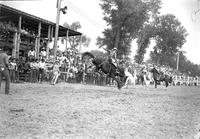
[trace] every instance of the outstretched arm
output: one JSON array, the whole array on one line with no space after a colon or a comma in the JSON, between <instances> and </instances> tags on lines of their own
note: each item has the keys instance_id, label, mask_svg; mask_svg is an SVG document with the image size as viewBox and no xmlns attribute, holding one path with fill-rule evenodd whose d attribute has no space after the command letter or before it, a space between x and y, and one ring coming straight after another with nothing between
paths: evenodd
<instances>
[{"instance_id":1,"label":"outstretched arm","mask_svg":"<svg viewBox=\"0 0 200 139\"><path fill-rule=\"evenodd\" d=\"M158 74L160 74L156 68L154 68L154 71Z\"/></svg>"},{"instance_id":2,"label":"outstretched arm","mask_svg":"<svg viewBox=\"0 0 200 139\"><path fill-rule=\"evenodd\" d=\"M105 51L110 52L110 50L102 47Z\"/></svg>"}]
</instances>

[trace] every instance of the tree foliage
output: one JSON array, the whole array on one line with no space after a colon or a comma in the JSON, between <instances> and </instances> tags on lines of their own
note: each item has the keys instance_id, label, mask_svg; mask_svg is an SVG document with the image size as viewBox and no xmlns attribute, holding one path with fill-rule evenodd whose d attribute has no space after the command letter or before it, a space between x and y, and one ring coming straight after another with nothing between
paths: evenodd
<instances>
[{"instance_id":1,"label":"tree foliage","mask_svg":"<svg viewBox=\"0 0 200 139\"><path fill-rule=\"evenodd\" d=\"M160 7L155 4L161 3L160 2L160 0L151 0L144 2L141 0L101 0L102 3L100 5L102 9L104 12L104 20L107 22L108 28L103 31L103 37L98 37L97 41L97 45L99 45L99 47L105 46L109 49L116 48L118 48L118 56L126 55L130 54L131 43L133 39L137 37L139 30L141 30L145 22L147 22L150 17L151 13L156 13L158 8ZM151 9L153 8L154 10Z\"/></svg>"},{"instance_id":2,"label":"tree foliage","mask_svg":"<svg viewBox=\"0 0 200 139\"><path fill-rule=\"evenodd\" d=\"M146 52L146 48L149 46L150 42L150 38L153 37L156 31L153 29L155 29L152 25L146 24L142 30L139 31L141 32L139 32L137 40L138 47L134 60L135 58L136 63L142 63L143 59L144 59L144 55Z\"/></svg>"},{"instance_id":3,"label":"tree foliage","mask_svg":"<svg viewBox=\"0 0 200 139\"><path fill-rule=\"evenodd\" d=\"M145 52L146 54L146 50L149 46L151 38L155 40L156 44L153 48L153 50L150 54L150 58L149 61L162 65L167 65L175 69L176 69L177 63L177 54L179 51L179 71L186 74L193 76L200 76L200 69L198 65L193 63L189 60L187 58L184 51L180 51L183 45L186 41L187 33L186 29L185 29L174 15L168 14L166 15L162 15L156 16L154 20L150 23L145 24L145 25L141 31L139 32L137 41L138 45L138 48L137 53L135 57L135 61L140 64L143 60Z\"/></svg>"},{"instance_id":4,"label":"tree foliage","mask_svg":"<svg viewBox=\"0 0 200 139\"><path fill-rule=\"evenodd\" d=\"M156 27L157 31L157 37L155 38L156 42L155 51L159 51L158 52L159 57L158 57L160 65L161 64L171 64L166 60L169 60L165 58L169 57L169 58L173 57L177 53L179 49L181 49L183 45L186 41L187 32L186 30L181 24L175 16L170 14L165 15L161 16L155 22ZM156 58L156 55L155 56Z\"/></svg>"},{"instance_id":5,"label":"tree foliage","mask_svg":"<svg viewBox=\"0 0 200 139\"><path fill-rule=\"evenodd\" d=\"M69 43L72 49L73 48L77 48L79 45L81 41L82 45L86 47L90 45L89 44L91 40L90 38L85 35L82 35L82 39L81 36L75 36L69 37ZM80 22L74 22L70 25L66 23L63 24L63 26L73 30L77 31L82 28L81 27L81 26Z\"/></svg>"},{"instance_id":6,"label":"tree foliage","mask_svg":"<svg viewBox=\"0 0 200 139\"><path fill-rule=\"evenodd\" d=\"M153 22L144 26L144 27L140 32L138 36L138 41L137 39L138 46L137 55L135 56L135 60L139 63L143 60L145 52L146 52L146 48L148 48L150 41L153 38L155 40L156 44L153 48L153 50L150 55L151 58L153 62L158 64L162 64L173 66L174 64L174 57L178 51L178 50L182 48L183 45L186 41L187 32L186 30L181 24L175 16L171 14L166 14L168 15L157 16Z\"/></svg>"},{"instance_id":7,"label":"tree foliage","mask_svg":"<svg viewBox=\"0 0 200 139\"><path fill-rule=\"evenodd\" d=\"M200 76L200 67L199 67L200 65L195 64L193 63L189 60L187 58L184 54L186 52L180 51L179 60L179 71L182 73L189 74L187 75L194 76Z\"/></svg>"},{"instance_id":8,"label":"tree foliage","mask_svg":"<svg viewBox=\"0 0 200 139\"><path fill-rule=\"evenodd\" d=\"M106 46L107 49L118 48L118 58L121 58L130 54L131 44L134 39L137 39L138 49L136 54L134 58L137 63L141 63L143 61L146 50L149 46L152 38L154 39L156 44L153 48L153 50L150 55L150 61L159 64L168 65L176 69L177 52L181 49L183 45L186 41L187 33L186 29L182 26L180 22L174 15L170 14L164 15L160 15L159 10L161 7L161 0L102 0L100 5L104 13L104 19L107 24L107 28L103 32L103 37L97 37L97 44L99 47ZM190 71L188 65L193 65L185 56L183 52L180 56L180 70L186 70ZM187 66L188 68L183 69Z\"/></svg>"}]
</instances>

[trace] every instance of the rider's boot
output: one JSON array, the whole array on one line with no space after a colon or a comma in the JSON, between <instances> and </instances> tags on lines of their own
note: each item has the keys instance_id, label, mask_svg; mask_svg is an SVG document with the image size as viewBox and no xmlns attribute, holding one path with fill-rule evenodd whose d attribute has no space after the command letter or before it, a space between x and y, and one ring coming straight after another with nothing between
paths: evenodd
<instances>
[{"instance_id":1,"label":"rider's boot","mask_svg":"<svg viewBox=\"0 0 200 139\"><path fill-rule=\"evenodd\" d=\"M114 63L109 63L113 65L115 69L115 72L118 76L120 73L117 67Z\"/></svg>"}]
</instances>

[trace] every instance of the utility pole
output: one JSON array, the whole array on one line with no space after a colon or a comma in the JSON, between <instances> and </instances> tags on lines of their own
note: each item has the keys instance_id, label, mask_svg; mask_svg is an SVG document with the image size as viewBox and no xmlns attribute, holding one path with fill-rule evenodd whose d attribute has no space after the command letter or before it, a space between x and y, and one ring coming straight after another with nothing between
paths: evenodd
<instances>
[{"instance_id":1,"label":"utility pole","mask_svg":"<svg viewBox=\"0 0 200 139\"><path fill-rule=\"evenodd\" d=\"M57 4L56 9L57 7L56 21L55 35L54 38L54 62L57 58L57 47L58 49L57 43L59 32L59 25L60 15L60 11L62 11L64 15L65 13L66 15L67 6L66 6L63 8L61 8L61 1L63 0L57 0Z\"/></svg>"},{"instance_id":2,"label":"utility pole","mask_svg":"<svg viewBox=\"0 0 200 139\"><path fill-rule=\"evenodd\" d=\"M57 43L58 37L59 27L60 13L61 4L61 0L57 0L57 6L55 7L57 7L56 22L55 34L54 39L54 48L53 46L54 50L54 62L57 58Z\"/></svg>"}]
</instances>

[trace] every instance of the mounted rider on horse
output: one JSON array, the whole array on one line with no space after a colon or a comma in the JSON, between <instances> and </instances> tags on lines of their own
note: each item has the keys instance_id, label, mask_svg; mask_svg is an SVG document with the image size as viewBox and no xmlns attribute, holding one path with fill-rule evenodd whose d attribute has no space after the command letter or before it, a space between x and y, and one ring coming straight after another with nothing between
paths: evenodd
<instances>
[{"instance_id":1,"label":"mounted rider on horse","mask_svg":"<svg viewBox=\"0 0 200 139\"><path fill-rule=\"evenodd\" d=\"M161 67L160 71L157 70L155 65L153 65L153 67L150 71L153 75L154 82L155 86L156 89L158 87L156 86L160 83L158 82L165 82L165 86L168 87L169 83L172 83L172 76L167 73L165 69L164 71L164 67L163 70Z\"/></svg>"},{"instance_id":2,"label":"mounted rider on horse","mask_svg":"<svg viewBox=\"0 0 200 139\"><path fill-rule=\"evenodd\" d=\"M117 48L114 48L110 50L105 48L102 48L107 51L108 55L108 62L116 69L116 73L119 73L117 66L118 66L117 59Z\"/></svg>"},{"instance_id":3,"label":"mounted rider on horse","mask_svg":"<svg viewBox=\"0 0 200 139\"><path fill-rule=\"evenodd\" d=\"M118 67L116 63L116 55L117 49L113 49L111 50L103 49L106 50L108 52L108 56L107 60L100 58L96 57L90 52L84 52L82 55L82 61L84 58L85 57L89 56L91 59L94 66L95 64L96 70L94 71L99 72L99 70L100 70L108 76L112 78L117 82L119 90L123 85L123 80L125 76L124 69L125 68Z\"/></svg>"},{"instance_id":4,"label":"mounted rider on horse","mask_svg":"<svg viewBox=\"0 0 200 139\"><path fill-rule=\"evenodd\" d=\"M146 74L147 72L147 67L145 63L143 63L140 71L142 75L143 74Z\"/></svg>"}]
</instances>

